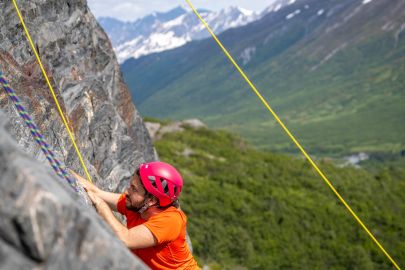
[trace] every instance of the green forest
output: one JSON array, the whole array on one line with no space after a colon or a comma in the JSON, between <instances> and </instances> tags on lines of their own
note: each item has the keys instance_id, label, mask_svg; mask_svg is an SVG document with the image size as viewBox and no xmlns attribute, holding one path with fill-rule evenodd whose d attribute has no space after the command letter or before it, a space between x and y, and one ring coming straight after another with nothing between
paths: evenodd
<instances>
[{"instance_id":1,"label":"green forest","mask_svg":"<svg viewBox=\"0 0 405 270\"><path fill-rule=\"evenodd\" d=\"M180 205L188 217L188 232L192 242L194 254L201 266L207 265L212 269L393 269L392 265L306 160L301 157L258 150L239 137L226 131L186 127L184 131L166 134L154 143L161 160L175 165L181 172L185 182ZM342 196L399 265L405 266L405 205L403 200L405 188L405 169L403 160L396 160L392 162L370 161L361 168L336 166L333 160L315 158L316 162Z\"/></svg>"}]
</instances>

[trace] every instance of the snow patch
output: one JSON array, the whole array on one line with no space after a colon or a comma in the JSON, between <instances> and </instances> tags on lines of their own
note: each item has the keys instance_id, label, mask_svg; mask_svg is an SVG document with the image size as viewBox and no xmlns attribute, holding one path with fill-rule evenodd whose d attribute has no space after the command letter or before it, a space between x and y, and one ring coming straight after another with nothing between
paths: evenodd
<instances>
[{"instance_id":1,"label":"snow patch","mask_svg":"<svg viewBox=\"0 0 405 270\"><path fill-rule=\"evenodd\" d=\"M239 10L243 15L248 16L252 16L254 13L254 11L242 8L239 8Z\"/></svg>"},{"instance_id":2,"label":"snow patch","mask_svg":"<svg viewBox=\"0 0 405 270\"><path fill-rule=\"evenodd\" d=\"M244 49L240 56L240 57L242 60L242 64L245 65L250 61L252 57L255 53L256 52L256 48L254 47L249 47L245 49Z\"/></svg>"},{"instance_id":3,"label":"snow patch","mask_svg":"<svg viewBox=\"0 0 405 270\"><path fill-rule=\"evenodd\" d=\"M163 24L162 26L167 29L167 28L171 28L176 26L180 26L184 23L184 19L186 15L182 15L174 19Z\"/></svg>"},{"instance_id":4,"label":"snow patch","mask_svg":"<svg viewBox=\"0 0 405 270\"><path fill-rule=\"evenodd\" d=\"M373 0L363 0L362 4L367 4L371 2Z\"/></svg>"},{"instance_id":5,"label":"snow patch","mask_svg":"<svg viewBox=\"0 0 405 270\"><path fill-rule=\"evenodd\" d=\"M301 11L299 10L295 10L295 11L287 15L286 18L288 20L292 18L296 15L298 15Z\"/></svg>"},{"instance_id":6,"label":"snow patch","mask_svg":"<svg viewBox=\"0 0 405 270\"><path fill-rule=\"evenodd\" d=\"M191 40L189 37L177 37L173 31L169 31L165 33L154 33L145 39L139 38L136 39L119 46L116 50L117 52L117 57L120 63L131 57L138 58L141 56L146 55L152 53L159 52L179 47ZM137 48L135 52L133 48Z\"/></svg>"},{"instance_id":7,"label":"snow patch","mask_svg":"<svg viewBox=\"0 0 405 270\"><path fill-rule=\"evenodd\" d=\"M394 28L395 26L396 25L391 22L387 22L387 23L383 25L381 29L384 31L389 32L387 31L392 31Z\"/></svg>"},{"instance_id":8,"label":"snow patch","mask_svg":"<svg viewBox=\"0 0 405 270\"><path fill-rule=\"evenodd\" d=\"M320 63L315 66L311 68L311 71L313 71L320 67L322 65L330 59L337 53L342 50L347 46L347 43L344 43L339 46L331 51L326 57L324 57Z\"/></svg>"},{"instance_id":9,"label":"snow patch","mask_svg":"<svg viewBox=\"0 0 405 270\"><path fill-rule=\"evenodd\" d=\"M322 9L318 11L317 14L319 16L320 16L324 13L324 9Z\"/></svg>"}]
</instances>

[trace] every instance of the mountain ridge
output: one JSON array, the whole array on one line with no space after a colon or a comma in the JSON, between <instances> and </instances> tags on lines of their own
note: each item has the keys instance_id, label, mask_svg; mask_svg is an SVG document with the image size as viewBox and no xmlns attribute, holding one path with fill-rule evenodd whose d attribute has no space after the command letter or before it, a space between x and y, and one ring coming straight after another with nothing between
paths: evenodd
<instances>
[{"instance_id":1,"label":"mountain ridge","mask_svg":"<svg viewBox=\"0 0 405 270\"><path fill-rule=\"evenodd\" d=\"M274 12L270 12L261 19L244 26L226 31L218 36L237 61L241 63L247 74L293 132L302 135L304 143L319 153L335 154L339 152L353 153L357 151L378 151L383 150L399 152L405 147L401 120L404 113L402 106L404 83L400 75L403 70L404 26L400 24L404 17L404 4L399 1L372 1L364 4L360 1L298 1ZM194 117L199 118L213 127L224 127L242 134L257 146L274 150L295 151L285 137L257 102L245 83L233 69L211 39L193 42L174 50L129 60L122 65L124 76L130 87L134 101L144 115L177 119ZM387 144L375 142L386 136ZM380 130L372 120L385 127ZM369 130L368 134L363 134L362 130ZM272 138L271 143L267 139L268 135ZM391 110L384 110L387 105Z\"/></svg>"},{"instance_id":2,"label":"mountain ridge","mask_svg":"<svg viewBox=\"0 0 405 270\"><path fill-rule=\"evenodd\" d=\"M193 12L180 6L166 12L160 13L155 13L146 16L133 22L122 22L116 19L102 17L97 19L112 41L116 53L119 61L122 62L132 57L136 58L153 53L167 50L179 47L192 40L196 40L205 38L209 35L199 23ZM246 24L259 18L262 14L257 13L234 6L233 6L214 12L204 9L198 10L203 18L213 25L213 29L216 33L220 33L227 29Z\"/></svg>"}]
</instances>

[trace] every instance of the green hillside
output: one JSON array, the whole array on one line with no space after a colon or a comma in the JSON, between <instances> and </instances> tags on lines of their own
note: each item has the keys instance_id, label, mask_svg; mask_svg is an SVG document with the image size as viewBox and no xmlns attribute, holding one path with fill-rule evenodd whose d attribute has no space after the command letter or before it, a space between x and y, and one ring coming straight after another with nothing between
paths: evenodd
<instances>
[{"instance_id":1,"label":"green hillside","mask_svg":"<svg viewBox=\"0 0 405 270\"><path fill-rule=\"evenodd\" d=\"M307 148L317 155L340 155L362 151L377 153L384 152L397 154L405 149L405 52L405 35L400 26L405 18L403 3L397 0L374 1L367 5L361 5L360 1L309 1L300 1L247 26L227 31L219 37L239 63L244 64L243 52L252 47L255 51L243 68L280 117L303 144ZM258 148L295 152L295 148L217 47L212 39L190 43L178 49L127 61L122 67L125 78L131 89L134 101L143 115L161 118L181 119L195 117L202 119L211 127L227 129L239 133ZM302 13L287 21L286 16L298 8ZM391 25L390 30L382 30L384 25ZM321 9L325 10L322 16L316 14ZM330 10L335 12L327 16Z\"/></svg>"},{"instance_id":2,"label":"green hillside","mask_svg":"<svg viewBox=\"0 0 405 270\"><path fill-rule=\"evenodd\" d=\"M167 134L154 143L160 156L161 160L172 163L180 169L185 181L182 197L182 208L188 216L188 229L194 249L194 254L201 265L210 265L212 269L393 269L389 262L314 171L306 161L284 155L255 150L241 138L224 131L213 131L205 128L199 129L186 128L184 132ZM338 168L326 161L318 161L320 166L341 194L394 258L400 266L405 266L405 205L403 199L405 187L405 170L401 167L384 167L372 173L362 169L350 168Z\"/></svg>"}]
</instances>

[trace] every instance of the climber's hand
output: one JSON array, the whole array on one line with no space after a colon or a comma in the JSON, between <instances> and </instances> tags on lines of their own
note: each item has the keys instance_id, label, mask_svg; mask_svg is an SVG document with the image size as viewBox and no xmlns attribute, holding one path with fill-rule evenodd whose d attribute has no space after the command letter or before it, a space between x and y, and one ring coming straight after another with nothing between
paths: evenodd
<instances>
[{"instance_id":1,"label":"climber's hand","mask_svg":"<svg viewBox=\"0 0 405 270\"><path fill-rule=\"evenodd\" d=\"M99 199L105 202L108 209L113 209L111 210L117 211L117 204L119 199L122 194L105 191L99 188L94 184L88 181L87 180L76 173L70 169L70 173L77 178L77 180L83 187L89 195L90 197L90 192L94 193L94 194L93 198L95 196Z\"/></svg>"},{"instance_id":2,"label":"climber's hand","mask_svg":"<svg viewBox=\"0 0 405 270\"><path fill-rule=\"evenodd\" d=\"M88 191L96 192L98 188L93 184L84 178L82 177L72 170L69 170L70 172L84 188L87 192Z\"/></svg>"},{"instance_id":3,"label":"climber's hand","mask_svg":"<svg viewBox=\"0 0 405 270\"><path fill-rule=\"evenodd\" d=\"M98 211L104 207L105 207L109 208L106 202L105 202L93 192L91 191L87 191L88 195L92 202L94 206L97 210Z\"/></svg>"}]
</instances>

